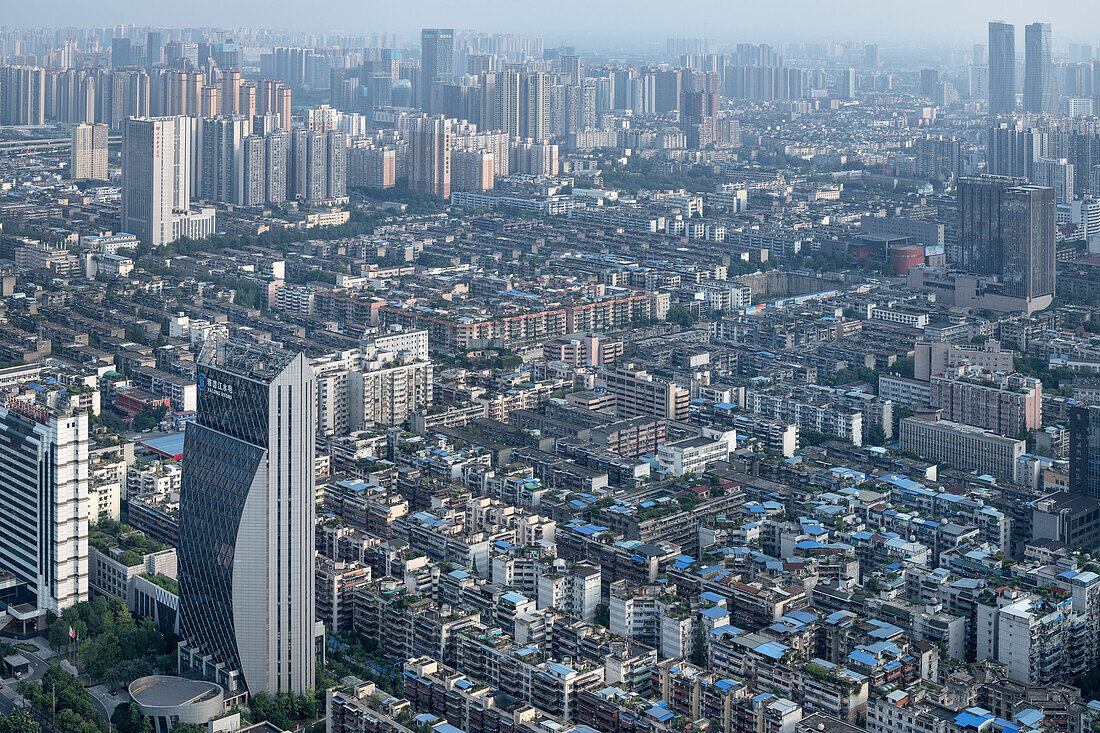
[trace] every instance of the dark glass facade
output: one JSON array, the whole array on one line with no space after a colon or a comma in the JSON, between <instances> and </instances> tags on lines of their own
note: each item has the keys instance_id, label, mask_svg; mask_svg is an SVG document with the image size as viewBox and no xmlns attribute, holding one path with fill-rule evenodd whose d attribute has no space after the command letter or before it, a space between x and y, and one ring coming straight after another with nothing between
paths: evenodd
<instances>
[{"instance_id":1,"label":"dark glass facade","mask_svg":"<svg viewBox=\"0 0 1100 733\"><path fill-rule=\"evenodd\" d=\"M180 595L180 670L215 681L232 691L302 694L313 687L314 619L314 376L303 356L267 344L214 338L207 342L197 368L198 414L186 433L181 486L179 561Z\"/></svg>"},{"instance_id":2,"label":"dark glass facade","mask_svg":"<svg viewBox=\"0 0 1100 733\"><path fill-rule=\"evenodd\" d=\"M1004 294L1009 297L1030 299L1055 294L1056 226L1055 190L1051 188L1028 185L1024 179L1004 176L961 177L958 188L958 213L959 239L956 266L971 274L997 276L1004 285Z\"/></svg>"},{"instance_id":3,"label":"dark glass facade","mask_svg":"<svg viewBox=\"0 0 1100 733\"><path fill-rule=\"evenodd\" d=\"M1004 254L1002 278L1006 295L1019 298L1034 298L1055 293L1056 268L1056 202L1054 188L1028 185L1005 190L1002 207Z\"/></svg>"},{"instance_id":4,"label":"dark glass facade","mask_svg":"<svg viewBox=\"0 0 1100 733\"><path fill-rule=\"evenodd\" d=\"M268 386L216 369L205 367L200 370L197 376L198 388L196 423L258 446L268 446Z\"/></svg>"},{"instance_id":5,"label":"dark glass facade","mask_svg":"<svg viewBox=\"0 0 1100 733\"><path fill-rule=\"evenodd\" d=\"M266 453L268 433L268 386L206 365L198 371L197 419L186 431L184 451L186 465L181 478L179 579L180 583L180 634L211 659L213 663L237 670L241 665L233 618L233 566L238 530L248 492Z\"/></svg>"},{"instance_id":6,"label":"dark glass facade","mask_svg":"<svg viewBox=\"0 0 1100 733\"><path fill-rule=\"evenodd\" d=\"M1086 495L1100 500L1100 406L1073 406L1070 411L1070 473L1069 488L1071 492Z\"/></svg>"},{"instance_id":7,"label":"dark glass facade","mask_svg":"<svg viewBox=\"0 0 1100 733\"><path fill-rule=\"evenodd\" d=\"M967 177L960 179L958 187L959 245L959 261L952 263L967 272L980 275L1000 275L1004 261L1004 250L1002 240L1002 205L1005 190L1027 183L1025 179L1005 176L984 175L976 177Z\"/></svg>"},{"instance_id":8,"label":"dark glass facade","mask_svg":"<svg viewBox=\"0 0 1100 733\"><path fill-rule=\"evenodd\" d=\"M180 546L187 549L179 554L180 610L180 632L182 637L211 657L213 662L234 670L241 667L232 612L233 569L236 540L241 516L252 481L265 455L265 450L198 424L193 424L187 428L184 451L188 465L182 477L180 508Z\"/></svg>"},{"instance_id":9,"label":"dark glass facade","mask_svg":"<svg viewBox=\"0 0 1100 733\"><path fill-rule=\"evenodd\" d=\"M997 21L988 24L989 42L989 112L994 115L1011 113L1015 109L1016 97L1015 29L1013 25Z\"/></svg>"}]
</instances>

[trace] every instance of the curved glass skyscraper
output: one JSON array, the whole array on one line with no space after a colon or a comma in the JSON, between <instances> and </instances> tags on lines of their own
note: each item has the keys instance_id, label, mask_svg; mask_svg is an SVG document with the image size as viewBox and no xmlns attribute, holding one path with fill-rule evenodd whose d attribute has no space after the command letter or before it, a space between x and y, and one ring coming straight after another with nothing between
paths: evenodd
<instances>
[{"instance_id":1,"label":"curved glass skyscraper","mask_svg":"<svg viewBox=\"0 0 1100 733\"><path fill-rule=\"evenodd\" d=\"M205 346L197 367L198 407L196 421L188 427L184 446L180 509L179 579L180 585L180 671L214 680L232 692L303 693L314 686L314 468L315 378L304 357L270 346L212 338Z\"/></svg>"},{"instance_id":2,"label":"curved glass skyscraper","mask_svg":"<svg viewBox=\"0 0 1100 733\"><path fill-rule=\"evenodd\" d=\"M1023 100L1025 110L1037 114L1041 113L1052 114L1055 110L1055 97L1054 68L1052 58L1052 43L1051 24L1037 22L1025 26L1025 66Z\"/></svg>"}]
</instances>

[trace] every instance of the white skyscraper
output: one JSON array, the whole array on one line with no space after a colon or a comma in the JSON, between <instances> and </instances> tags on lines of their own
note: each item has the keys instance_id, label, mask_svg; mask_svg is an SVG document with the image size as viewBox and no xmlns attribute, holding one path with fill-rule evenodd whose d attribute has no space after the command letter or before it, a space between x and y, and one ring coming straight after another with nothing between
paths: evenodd
<instances>
[{"instance_id":1,"label":"white skyscraper","mask_svg":"<svg viewBox=\"0 0 1100 733\"><path fill-rule=\"evenodd\" d=\"M0 568L10 573L26 588L26 602L33 604L38 615L50 611L57 613L88 598L88 526L89 504L88 453L88 418L86 414L50 410L35 404L9 397L0 409L0 462L3 478L0 482Z\"/></svg>"},{"instance_id":2,"label":"white skyscraper","mask_svg":"<svg viewBox=\"0 0 1100 733\"><path fill-rule=\"evenodd\" d=\"M191 155L193 119L188 117L161 117L157 118L133 118L126 120L123 127L122 166L123 175L121 217L121 229L138 237L140 241L151 246L162 246L174 240L173 213L189 211L191 195Z\"/></svg>"}]
</instances>

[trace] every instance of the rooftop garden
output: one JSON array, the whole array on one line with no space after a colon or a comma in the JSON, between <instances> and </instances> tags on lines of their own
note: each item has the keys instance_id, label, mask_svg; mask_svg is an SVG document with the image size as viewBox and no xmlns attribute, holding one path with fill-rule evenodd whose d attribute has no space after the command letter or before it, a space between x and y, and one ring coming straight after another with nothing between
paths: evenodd
<instances>
[{"instance_id":1,"label":"rooftop garden","mask_svg":"<svg viewBox=\"0 0 1100 733\"><path fill-rule=\"evenodd\" d=\"M169 549L168 546L150 538L140 531L114 520L103 518L90 527L89 544L101 552L110 555L115 548L120 548L122 552L118 560L128 566L139 564L144 555Z\"/></svg>"},{"instance_id":2,"label":"rooftop garden","mask_svg":"<svg viewBox=\"0 0 1100 733\"><path fill-rule=\"evenodd\" d=\"M151 582L177 596L179 595L179 584L177 580L162 574L153 574L143 573L142 576Z\"/></svg>"}]
</instances>

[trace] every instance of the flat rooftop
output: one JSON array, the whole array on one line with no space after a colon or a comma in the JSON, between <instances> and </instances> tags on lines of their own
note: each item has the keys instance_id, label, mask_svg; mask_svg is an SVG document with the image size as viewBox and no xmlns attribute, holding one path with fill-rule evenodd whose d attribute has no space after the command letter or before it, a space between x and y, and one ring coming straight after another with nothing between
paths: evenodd
<instances>
[{"instance_id":1,"label":"flat rooftop","mask_svg":"<svg viewBox=\"0 0 1100 733\"><path fill-rule=\"evenodd\" d=\"M153 707L178 707L200 702L221 694L222 689L219 685L209 682L178 677L157 675L138 679L130 686L129 691L134 701L139 705Z\"/></svg>"},{"instance_id":2,"label":"flat rooftop","mask_svg":"<svg viewBox=\"0 0 1100 733\"><path fill-rule=\"evenodd\" d=\"M140 441L138 444L164 457L176 460L181 460L184 446L184 432L169 434Z\"/></svg>"}]
</instances>

